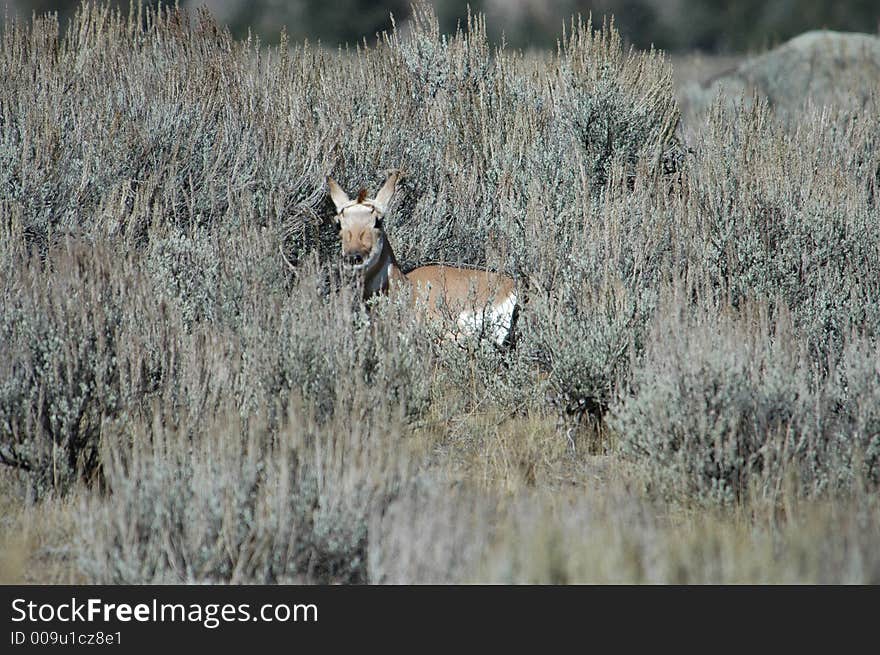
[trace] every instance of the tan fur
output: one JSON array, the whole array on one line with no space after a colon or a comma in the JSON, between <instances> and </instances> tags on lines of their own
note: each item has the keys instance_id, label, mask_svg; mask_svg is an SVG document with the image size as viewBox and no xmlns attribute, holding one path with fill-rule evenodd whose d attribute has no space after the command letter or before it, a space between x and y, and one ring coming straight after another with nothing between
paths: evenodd
<instances>
[{"instance_id":1,"label":"tan fur","mask_svg":"<svg viewBox=\"0 0 880 655\"><path fill-rule=\"evenodd\" d=\"M499 344L508 339L517 302L515 283L509 276L492 272L442 265L430 265L417 268L405 275L401 271L380 221L393 194L400 173L394 172L388 178L374 200L367 199L365 190L361 190L353 203L332 178L327 178L328 187L337 210L336 219L339 225L344 259L363 275L364 300L378 294L387 294L391 287L412 287L412 298L417 310L431 317L446 317L456 322L462 332L486 331Z\"/></svg>"},{"instance_id":2,"label":"tan fur","mask_svg":"<svg viewBox=\"0 0 880 655\"><path fill-rule=\"evenodd\" d=\"M456 313L476 307L483 307L496 298L505 299L516 289L513 278L497 273L440 265L429 265L415 269L406 275L406 279L417 291L418 298L427 301L428 310L436 312L436 308L446 305L451 312Z\"/></svg>"}]
</instances>

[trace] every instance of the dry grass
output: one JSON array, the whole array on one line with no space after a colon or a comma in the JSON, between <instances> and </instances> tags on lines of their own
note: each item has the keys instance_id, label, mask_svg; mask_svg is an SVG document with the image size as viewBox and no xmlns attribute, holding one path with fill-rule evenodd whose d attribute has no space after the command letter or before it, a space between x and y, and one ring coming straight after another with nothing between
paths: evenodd
<instances>
[{"instance_id":1,"label":"dry grass","mask_svg":"<svg viewBox=\"0 0 880 655\"><path fill-rule=\"evenodd\" d=\"M27 500L27 484L13 471L4 468L0 473L0 551L0 584L81 584L88 581L75 564L75 544L80 521L79 494L74 494L64 498L56 498L35 503Z\"/></svg>"}]
</instances>

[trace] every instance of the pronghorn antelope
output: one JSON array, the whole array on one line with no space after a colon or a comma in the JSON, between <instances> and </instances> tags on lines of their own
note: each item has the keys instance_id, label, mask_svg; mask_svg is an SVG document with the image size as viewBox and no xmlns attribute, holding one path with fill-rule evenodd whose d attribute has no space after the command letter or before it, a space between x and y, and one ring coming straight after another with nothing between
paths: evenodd
<instances>
[{"instance_id":1,"label":"pronghorn antelope","mask_svg":"<svg viewBox=\"0 0 880 655\"><path fill-rule=\"evenodd\" d=\"M434 318L449 315L454 318L460 334L487 334L498 346L510 342L517 309L517 296L514 280L502 274L447 265L429 265L417 268L406 274L401 271L382 225L382 220L401 174L396 171L391 173L374 198L368 199L366 189L362 189L354 201L329 175L326 182L337 213L334 219L339 226L344 264L362 276L364 301L378 294L387 294L391 287L412 287L412 298L417 311Z\"/></svg>"}]
</instances>

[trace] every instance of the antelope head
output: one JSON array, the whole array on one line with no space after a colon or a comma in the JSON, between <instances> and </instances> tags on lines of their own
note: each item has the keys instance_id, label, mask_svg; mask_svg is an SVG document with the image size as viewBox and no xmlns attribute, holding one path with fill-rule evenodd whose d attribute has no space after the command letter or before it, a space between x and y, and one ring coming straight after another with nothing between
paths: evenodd
<instances>
[{"instance_id":1,"label":"antelope head","mask_svg":"<svg viewBox=\"0 0 880 655\"><path fill-rule=\"evenodd\" d=\"M368 198L366 189L361 189L356 199L352 200L333 178L328 176L327 181L331 198L335 206L336 212L334 219L340 229L343 260L353 271L369 276L382 264L382 254L385 247L385 234L381 221L386 211L400 174L396 171L390 174L380 190L373 199Z\"/></svg>"}]
</instances>

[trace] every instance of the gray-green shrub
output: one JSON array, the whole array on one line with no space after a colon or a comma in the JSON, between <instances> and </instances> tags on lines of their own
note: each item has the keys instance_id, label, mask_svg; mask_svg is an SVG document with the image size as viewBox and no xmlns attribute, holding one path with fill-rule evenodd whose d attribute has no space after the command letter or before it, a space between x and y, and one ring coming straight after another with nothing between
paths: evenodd
<instances>
[{"instance_id":1,"label":"gray-green shrub","mask_svg":"<svg viewBox=\"0 0 880 655\"><path fill-rule=\"evenodd\" d=\"M800 496L831 495L878 482L878 434L873 402L877 386L876 345L861 340L848 344L834 374L827 377L810 358L802 342L793 338L791 320L782 307L774 316L765 307L747 306L739 313L693 311L679 300L663 306L655 320L644 356L634 372L631 395L615 404L612 425L621 438L622 450L642 462L662 490L679 496L725 503L751 498L778 502L793 487Z\"/></svg>"},{"instance_id":2,"label":"gray-green shrub","mask_svg":"<svg viewBox=\"0 0 880 655\"><path fill-rule=\"evenodd\" d=\"M455 35L440 35L434 16L420 9L409 31L384 35L374 47L335 52L285 43L274 49L234 39L203 14L196 20L169 8L128 17L87 4L63 36L51 17L4 27L0 56L0 457L29 471L36 490L64 492L80 477L103 483L85 507L82 566L95 581L401 581L410 575L444 581L494 535L490 529L465 542L474 515L443 534L445 519L414 515L431 506L448 518L470 500L447 499L442 484L395 460L431 412L574 418L610 411L617 438L609 442L648 466L662 488L716 503L760 495L775 501L792 479L802 495L831 495L878 483L876 343L880 292L876 116L809 110L791 133L766 110L714 110L689 144L680 143L670 69L661 55L624 50L614 30L575 22L555 53L539 55L490 47L479 16ZM418 323L399 298L382 298L364 309L338 261L339 244L322 184L331 171L348 190L377 185L391 166L407 172L384 224L404 269L435 260L488 267L516 276L522 301L515 348L501 351L477 339L458 344L437 342L438 328ZM450 551L394 561L413 531L432 535ZM493 579L518 579L519 560ZM673 304L661 299L680 288L687 289Z\"/></svg>"},{"instance_id":3,"label":"gray-green shrub","mask_svg":"<svg viewBox=\"0 0 880 655\"><path fill-rule=\"evenodd\" d=\"M492 51L479 16L453 37L440 36L434 15L421 7L409 35L389 34L374 49L336 53L300 46L261 50L252 42L236 42L203 13L194 22L168 8L127 17L105 7L85 4L64 33L50 17L4 26L1 158L3 219L19 226L3 254L7 296L20 296L16 270L32 251L51 263L60 242L97 244L113 279L122 252L136 275L139 288L129 293L167 333L153 355L168 365L148 364L149 390L169 402L208 402L196 395L200 385L179 383L209 366L201 361L203 343L246 363L237 404L245 415L259 407L265 395L299 389L327 415L334 405L331 380L350 365L378 376L413 413L424 407L424 348L389 331L385 343L365 338L366 320L347 313L354 330L302 332L298 323L306 317L332 323L337 306L350 302L331 295L337 246L320 185L329 169L349 188L378 182L384 167L401 166L408 174L387 227L404 267L435 260L494 266L535 281L534 325L564 324L564 331L533 339L524 328L521 352L503 356L480 347L445 353L452 382L464 367L475 371L499 402L540 403L541 385L529 384L542 368L551 369L555 387L575 396L607 395L609 362L602 348L572 355L566 345L591 332L592 311L581 312L574 297L599 280L595 257L578 263L556 257L564 248L581 249L598 228L589 217L615 167L627 185L641 168L652 172L679 147L671 132L676 119L669 70L658 56L624 52L615 31L594 32L589 24L575 23L556 56L545 62L528 60L515 51ZM54 395L98 420L143 404L148 392L124 401L99 393L86 402L72 389L52 383ZM303 296L275 251L279 246L305 277L313 251L324 264L324 280ZM27 414L48 378L9 386L34 397L15 410ZM25 325L4 308L10 344L26 342ZM580 366L592 371L593 386L565 379ZM103 350L91 358L99 368L127 353ZM86 339L69 326L56 326L70 343ZM391 350L395 364L383 367L384 357L374 347ZM555 244L539 238L543 228L553 229ZM23 357L8 350L10 364L18 369ZM122 298L115 312L133 318ZM158 319L163 311L173 316L173 327ZM456 365L465 355L477 368Z\"/></svg>"},{"instance_id":4,"label":"gray-green shrub","mask_svg":"<svg viewBox=\"0 0 880 655\"><path fill-rule=\"evenodd\" d=\"M80 566L91 582L108 584L155 583L357 583L366 581L368 524L374 514L382 514L408 476L408 459L400 444L403 423L400 415L377 412L374 401L355 381L340 379L340 386L357 392L341 404L331 421L321 424L295 393L279 429L270 429L266 417L253 417L245 424L238 416L215 413L208 422L194 410L181 428L166 427L159 416L154 424L116 430L111 425L104 443L105 472L112 495L107 501L94 497L83 500L81 540L77 552Z\"/></svg>"}]
</instances>

